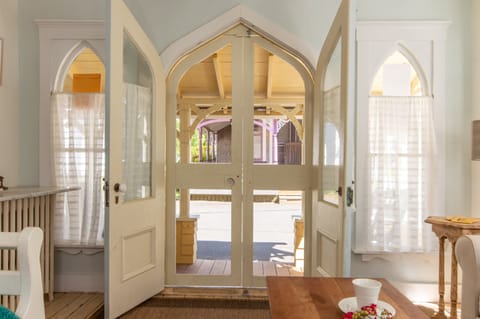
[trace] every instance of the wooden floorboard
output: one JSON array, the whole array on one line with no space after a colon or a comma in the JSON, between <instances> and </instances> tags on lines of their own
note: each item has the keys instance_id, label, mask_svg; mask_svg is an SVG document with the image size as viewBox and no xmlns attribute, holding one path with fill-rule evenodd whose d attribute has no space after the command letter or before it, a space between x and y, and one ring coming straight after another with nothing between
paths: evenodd
<instances>
[{"instance_id":1,"label":"wooden floorboard","mask_svg":"<svg viewBox=\"0 0 480 319\"><path fill-rule=\"evenodd\" d=\"M215 274L227 275L230 273L230 269L226 270L226 264L227 264L225 260L215 260L210 274L214 275Z\"/></svg>"},{"instance_id":2,"label":"wooden floorboard","mask_svg":"<svg viewBox=\"0 0 480 319\"><path fill-rule=\"evenodd\" d=\"M230 267L231 263L230 260L214 260L198 259L193 265L177 265L176 269L178 274L187 274L210 275L230 275ZM255 261L253 264L253 272L255 276L302 276L303 274L302 270L297 270L292 264L269 261Z\"/></svg>"},{"instance_id":3,"label":"wooden floorboard","mask_svg":"<svg viewBox=\"0 0 480 319\"><path fill-rule=\"evenodd\" d=\"M55 293L53 301L46 301L45 304L46 319L63 319L67 318L72 319L90 319L103 318L103 311L104 299L103 294L99 293Z\"/></svg>"},{"instance_id":4,"label":"wooden floorboard","mask_svg":"<svg viewBox=\"0 0 480 319\"><path fill-rule=\"evenodd\" d=\"M62 319L66 318L73 319L96 319L103 318L104 295L100 293L55 293L54 300L45 302L46 314L46 319ZM177 273L193 274L228 275L231 273L231 260L198 260L194 265L177 265ZM296 270L293 265L266 261L253 262L254 274L257 276L303 276L302 272ZM148 312L153 311L152 314L155 318L156 311L151 309L142 309L134 315L143 316L149 316ZM226 312L216 314L211 318L226 316L230 316L229 312L225 310ZM252 298L249 294L245 295L245 289L240 289L241 298L247 297ZM258 314L252 310L252 319ZM249 311L245 310L245 317L248 318ZM212 297L212 290L205 294ZM230 298L236 294L232 292ZM168 310L173 311L172 316L177 310ZM263 318L263 312L259 317ZM196 311L192 309L193 315ZM254 300L257 297L253 296Z\"/></svg>"}]
</instances>

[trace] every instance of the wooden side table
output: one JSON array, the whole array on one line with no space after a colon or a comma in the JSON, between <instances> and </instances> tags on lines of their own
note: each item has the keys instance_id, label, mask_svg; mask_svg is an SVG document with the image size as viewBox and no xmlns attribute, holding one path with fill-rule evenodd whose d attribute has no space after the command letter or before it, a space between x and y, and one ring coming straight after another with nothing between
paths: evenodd
<instances>
[{"instance_id":1,"label":"wooden side table","mask_svg":"<svg viewBox=\"0 0 480 319\"><path fill-rule=\"evenodd\" d=\"M451 304L451 319L457 319L457 302L458 266L455 251L456 240L463 235L480 234L480 223L475 223L471 224L449 221L446 217L430 216L424 221L427 223L432 224L432 231L435 233L439 240L439 310L434 318L448 318L445 314L445 303L444 299L445 289L445 272L444 257L445 239L448 239L452 246L451 273L451 292L450 296Z\"/></svg>"}]
</instances>

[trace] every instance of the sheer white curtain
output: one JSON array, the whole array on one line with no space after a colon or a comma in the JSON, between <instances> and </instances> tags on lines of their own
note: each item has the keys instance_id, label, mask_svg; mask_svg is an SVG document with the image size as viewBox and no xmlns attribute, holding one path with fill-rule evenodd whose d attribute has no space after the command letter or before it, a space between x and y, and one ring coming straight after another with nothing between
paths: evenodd
<instances>
[{"instance_id":1,"label":"sheer white curtain","mask_svg":"<svg viewBox=\"0 0 480 319\"><path fill-rule=\"evenodd\" d=\"M124 103L124 116L123 157L123 181L127 186L125 199L133 199L151 196L151 118L152 98L151 89L137 85L128 83L124 83L123 91Z\"/></svg>"},{"instance_id":2,"label":"sheer white curtain","mask_svg":"<svg viewBox=\"0 0 480 319\"><path fill-rule=\"evenodd\" d=\"M104 176L105 164L105 107L104 94L92 94L88 93L74 94L61 93L52 95L52 143L54 152L53 157L56 186L80 186L82 190L61 194L57 197L55 217L55 244L66 245L97 246L103 245L104 216L104 200L102 188L102 177Z\"/></svg>"},{"instance_id":3,"label":"sheer white curtain","mask_svg":"<svg viewBox=\"0 0 480 319\"><path fill-rule=\"evenodd\" d=\"M366 148L364 153L367 157L361 180L357 185L357 250L369 252L385 251L398 252L418 252L433 251L437 246L429 226L423 221L427 216L439 213L434 211L435 189L435 146L432 97L369 97L368 132L368 141L359 141L359 147Z\"/></svg>"}]
</instances>

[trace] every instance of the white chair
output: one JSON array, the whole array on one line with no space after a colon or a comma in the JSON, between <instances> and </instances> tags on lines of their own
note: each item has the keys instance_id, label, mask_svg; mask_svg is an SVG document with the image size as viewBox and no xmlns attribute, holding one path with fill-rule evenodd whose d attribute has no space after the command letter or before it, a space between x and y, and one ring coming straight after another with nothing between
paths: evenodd
<instances>
[{"instance_id":1,"label":"white chair","mask_svg":"<svg viewBox=\"0 0 480 319\"><path fill-rule=\"evenodd\" d=\"M19 232L0 232L0 249L9 249L16 248L18 259L18 271L0 270L0 295L15 295L19 296L18 306L15 312L20 319L45 319L45 312L40 261L40 252L43 239L43 233L41 229L36 227L28 227Z\"/></svg>"},{"instance_id":2,"label":"white chair","mask_svg":"<svg viewBox=\"0 0 480 319\"><path fill-rule=\"evenodd\" d=\"M480 291L480 235L467 235L459 238L456 243L455 252L458 261L462 270L462 289L461 312L461 319L479 319L480 317L479 303Z\"/></svg>"}]
</instances>

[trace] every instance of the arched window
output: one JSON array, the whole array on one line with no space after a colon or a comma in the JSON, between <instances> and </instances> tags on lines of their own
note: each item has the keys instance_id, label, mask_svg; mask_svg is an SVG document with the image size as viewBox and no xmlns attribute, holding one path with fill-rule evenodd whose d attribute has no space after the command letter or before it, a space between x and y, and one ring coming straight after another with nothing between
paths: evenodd
<instances>
[{"instance_id":1,"label":"arched window","mask_svg":"<svg viewBox=\"0 0 480 319\"><path fill-rule=\"evenodd\" d=\"M403 54L398 50L388 57L380 67L375 76L372 85L370 93L371 96L417 96L424 95L422 82L417 71L404 54Z\"/></svg>"},{"instance_id":2,"label":"arched window","mask_svg":"<svg viewBox=\"0 0 480 319\"><path fill-rule=\"evenodd\" d=\"M425 225L424 221L427 216L433 214L431 203L433 202L434 150L435 139L433 117L433 98L427 95L427 83L423 80L422 71L415 67L414 58L407 58L408 51L400 48L384 60L374 77L368 100L368 123L360 123L368 133L364 134L367 140L359 144L365 156L365 174L358 186L364 189L357 228L357 245L364 251L422 252L431 250L433 246L431 231Z\"/></svg>"},{"instance_id":3,"label":"arched window","mask_svg":"<svg viewBox=\"0 0 480 319\"><path fill-rule=\"evenodd\" d=\"M82 189L78 192L69 192L57 197L55 220L55 240L58 245L83 245L94 246L103 245L104 209L102 186L102 179L105 168L105 103L104 99L105 73L104 64L93 50L85 43L80 43L65 60L67 64L61 67L57 75L57 82L56 91L51 98L52 147L53 153L55 182L57 186L78 186Z\"/></svg>"}]
</instances>

